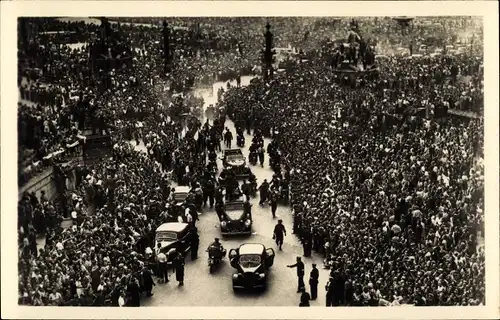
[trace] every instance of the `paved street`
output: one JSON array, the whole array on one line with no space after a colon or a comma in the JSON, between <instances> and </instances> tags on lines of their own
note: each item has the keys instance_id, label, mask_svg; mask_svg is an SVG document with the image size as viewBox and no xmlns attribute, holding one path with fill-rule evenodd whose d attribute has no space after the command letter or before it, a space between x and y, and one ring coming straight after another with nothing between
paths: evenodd
<instances>
[{"instance_id":1,"label":"paved street","mask_svg":"<svg viewBox=\"0 0 500 320\"><path fill-rule=\"evenodd\" d=\"M288 232L282 251L278 251L272 237L273 229L278 219L273 220L268 204L262 207L258 205L258 199L252 199L253 229L254 233L248 237L221 237L219 227L219 221L213 210L206 210L201 216L197 226L200 232L200 239L199 260L191 261L189 255L186 259L186 278L184 287L179 287L175 281L165 284L158 284L154 289L154 297L142 299L142 305L151 306L256 306L298 306L300 294L296 293L297 285L296 269L286 268L286 264L294 264L296 256L302 256L303 250L296 236L291 234L292 228L292 215L288 207L278 206L277 217L282 218ZM275 261L270 273L269 285L267 291L263 293L233 293L231 277L234 271L226 257L216 272L209 274L205 250L215 237L220 237L225 249L236 248L241 244L248 242L256 242L275 249L276 255ZM324 287L329 272L322 269L322 258L316 254L310 258L303 258L306 265L306 272L305 281L308 289L308 278L312 263L316 262L320 271L320 279L318 300L310 302L312 306L324 306ZM273 172L268 168L268 158L263 167L257 166L251 167L259 183L265 179L271 180ZM209 97L206 91L201 92L207 105L215 102L216 97ZM248 158L248 143L252 137L246 136L247 144L243 151ZM230 127L234 134L234 124L229 121L225 125ZM223 84L217 82L214 86L214 93ZM242 85L246 84L251 80L247 77L242 79ZM143 148L142 143L138 148ZM266 146L269 140L265 140ZM219 168L223 165L219 162Z\"/></svg>"}]
</instances>

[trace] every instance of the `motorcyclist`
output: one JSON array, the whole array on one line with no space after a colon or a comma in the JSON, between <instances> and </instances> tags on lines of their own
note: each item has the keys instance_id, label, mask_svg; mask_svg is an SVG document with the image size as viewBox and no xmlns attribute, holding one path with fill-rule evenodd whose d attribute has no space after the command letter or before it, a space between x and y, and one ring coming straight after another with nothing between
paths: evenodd
<instances>
[{"instance_id":1,"label":"motorcyclist","mask_svg":"<svg viewBox=\"0 0 500 320\"><path fill-rule=\"evenodd\" d=\"M245 141L244 135L242 133L241 135L237 135L237 141L238 147L244 147Z\"/></svg>"},{"instance_id":2,"label":"motorcyclist","mask_svg":"<svg viewBox=\"0 0 500 320\"><path fill-rule=\"evenodd\" d=\"M244 130L242 126L240 125L239 124L236 128L236 132L238 136L243 136L244 134Z\"/></svg>"},{"instance_id":3,"label":"motorcyclist","mask_svg":"<svg viewBox=\"0 0 500 320\"><path fill-rule=\"evenodd\" d=\"M223 250L223 247L221 243L220 244L220 239L216 237L213 242L209 245L209 249L211 247L219 248L217 249Z\"/></svg>"},{"instance_id":4,"label":"motorcyclist","mask_svg":"<svg viewBox=\"0 0 500 320\"><path fill-rule=\"evenodd\" d=\"M222 257L224 254L225 250L219 240L219 238L215 238L214 241L209 246L207 250L208 251L210 256L212 256L212 255L216 258L222 258Z\"/></svg>"}]
</instances>

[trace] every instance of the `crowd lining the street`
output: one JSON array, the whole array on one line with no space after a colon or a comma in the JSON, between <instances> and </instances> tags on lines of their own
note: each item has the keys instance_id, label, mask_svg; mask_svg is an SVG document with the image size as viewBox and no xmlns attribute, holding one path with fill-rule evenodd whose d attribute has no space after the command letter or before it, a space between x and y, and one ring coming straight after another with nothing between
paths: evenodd
<instances>
[{"instance_id":1,"label":"crowd lining the street","mask_svg":"<svg viewBox=\"0 0 500 320\"><path fill-rule=\"evenodd\" d=\"M338 76L321 58L297 64L293 72L278 73L271 82L254 81L247 87L229 89L215 108L224 110L233 121L248 123L253 132L257 129L272 135L280 153L281 165L291 176L290 192L295 234L325 256L325 265L331 269L335 284L326 296L332 305L476 305L484 303L484 250L479 244L478 232L483 226L483 170L481 162L483 120L440 117L438 110L452 108L482 112L482 60L468 54L455 57L414 58L394 57L379 61L379 78L374 81L360 81L355 88L339 85ZM226 24L234 21L210 21L201 25L205 46L189 42L190 31L179 28L172 75L176 83L164 80L157 73L163 68L160 52L161 33L144 26L121 25L121 31L138 50L134 57L134 68L114 70L108 84L91 81L85 45L79 49L48 45L35 49L49 60L30 63L29 70L49 63L35 78L27 70L21 70L19 118L20 148L36 150L34 162L74 140L90 122L93 129L112 134L114 161L106 160L78 169L77 188L67 192L66 211L71 213L74 225L66 230L60 227L63 212L46 196L24 195L19 204L19 303L29 305L136 305L138 288L150 286L152 269L145 251L157 226L167 219L171 186L166 182L167 171L182 169L202 174L203 163L194 163L200 150L185 147L195 138L181 135L180 113L199 112L204 102L187 94L180 101L163 97L169 88L178 87L182 92L191 83L215 80L222 72L235 71L257 64L253 48L262 43L262 22L247 19L237 36L228 33ZM311 32L310 38L295 35L288 22L272 21L278 44L307 44L319 52L323 43L319 32ZM47 21L42 30L84 30L90 36L100 31L93 25ZM386 20L361 22L360 29L380 34L380 44L392 42L400 35L384 38L382 29L391 34ZM147 147L148 154L136 151L127 141L141 139ZM37 234L46 234L45 249L36 249ZM316 22L317 30L338 30L342 27ZM194 132L201 127L201 123L193 121ZM182 18L169 23L182 26ZM238 41L247 46L238 52ZM181 181L185 177L181 171L176 179ZM34 58L24 51L26 60Z\"/></svg>"}]
</instances>

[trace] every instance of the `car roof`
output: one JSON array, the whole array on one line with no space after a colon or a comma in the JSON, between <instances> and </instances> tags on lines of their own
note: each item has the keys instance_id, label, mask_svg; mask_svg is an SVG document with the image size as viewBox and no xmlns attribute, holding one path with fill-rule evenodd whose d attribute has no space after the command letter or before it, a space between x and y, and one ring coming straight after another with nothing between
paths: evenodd
<instances>
[{"instance_id":1,"label":"car roof","mask_svg":"<svg viewBox=\"0 0 500 320\"><path fill-rule=\"evenodd\" d=\"M250 254L261 254L264 250L265 249L264 245L255 243L249 243L245 244L242 244L239 249L239 255Z\"/></svg>"},{"instance_id":2,"label":"car roof","mask_svg":"<svg viewBox=\"0 0 500 320\"><path fill-rule=\"evenodd\" d=\"M175 193L189 193L190 189L188 186L179 186L175 187Z\"/></svg>"},{"instance_id":3,"label":"car roof","mask_svg":"<svg viewBox=\"0 0 500 320\"><path fill-rule=\"evenodd\" d=\"M189 226L187 223L169 222L168 223L164 223L157 228L156 231L156 232L163 231L167 231L180 232L184 230Z\"/></svg>"}]
</instances>

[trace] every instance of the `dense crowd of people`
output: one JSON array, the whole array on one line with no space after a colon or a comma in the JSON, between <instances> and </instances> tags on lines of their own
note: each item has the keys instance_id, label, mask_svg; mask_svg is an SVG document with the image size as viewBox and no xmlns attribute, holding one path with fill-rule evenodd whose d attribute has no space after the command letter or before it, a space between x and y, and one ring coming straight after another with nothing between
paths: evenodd
<instances>
[{"instance_id":1,"label":"dense crowd of people","mask_svg":"<svg viewBox=\"0 0 500 320\"><path fill-rule=\"evenodd\" d=\"M482 112L482 60L470 51L458 56L410 57L378 57L378 78L358 81L349 87L342 84L341 78L320 55L328 42L324 34L343 37L350 19L271 18L276 46L290 46L308 51L313 59L295 65L293 72L278 73L268 84L258 79L246 87L229 88L215 108L255 134L261 132L273 138L273 148L268 148L275 172L290 178L290 200L294 216L294 231L306 243L325 255L325 265L332 270L333 284L326 297L334 305L394 305L406 303L420 305L476 305L484 303L484 250L479 247L478 231L483 225L483 169L477 159L482 156L482 120L444 117L448 108ZM98 25L49 19L31 22L39 38L20 48L19 161L48 166L55 162L43 161L45 156L72 144L87 128L102 136L112 133L113 159L77 168L75 187L65 191L64 205L35 194L24 194L19 203L19 303L30 305L137 305L137 289L151 286L154 256L148 254L156 227L166 221L191 221L204 200L198 194L187 200L191 213L173 210L169 178L216 197L219 192L208 172L205 158L211 158L223 139L224 121L216 119L211 128L198 121L204 102L186 91L190 86L208 84L217 79L241 76L260 63L264 18L212 18L197 19L171 18L173 63L170 80L163 77L161 21L153 19L131 21L150 25L127 24L127 19L112 25L123 46L131 48L132 67L116 67L107 74L89 64L89 46L99 41L101 30ZM460 31L477 26L468 20L431 20L404 32L390 19L360 19L359 30L377 47L392 49L409 43L408 38L422 39L429 36L428 26L438 23L449 32L441 33L443 43L454 43L462 37ZM135 151L128 141L144 142L146 153ZM74 226L63 229L60 221L70 213ZM45 234L45 248L37 249L36 237ZM67 47L70 41L87 42L77 47ZM22 170L24 182L33 176Z\"/></svg>"},{"instance_id":2,"label":"dense crowd of people","mask_svg":"<svg viewBox=\"0 0 500 320\"><path fill-rule=\"evenodd\" d=\"M427 117L415 115L414 111L424 103L436 105L446 103L447 89L432 82L429 71L400 78L388 64L381 68L379 80L357 88L338 86L333 73L323 66L309 64L298 67L294 72L279 75L270 83L254 82L246 88L230 90L225 98L224 103L230 117L238 121L251 118L255 127L274 134L283 168L289 171L291 178L290 193L295 216L295 231L317 250L325 253L326 264L342 278L332 290L332 298L341 304L354 305L405 303L425 305L476 305L484 303L484 249L478 249L478 232L483 224L483 169L476 163L481 154L483 124L481 120L468 119L438 118L428 111ZM405 70L427 66L424 62L406 61ZM482 86L470 83L473 91L482 92ZM471 288L464 291L455 288ZM413 76L415 81L406 81Z\"/></svg>"}]
</instances>

